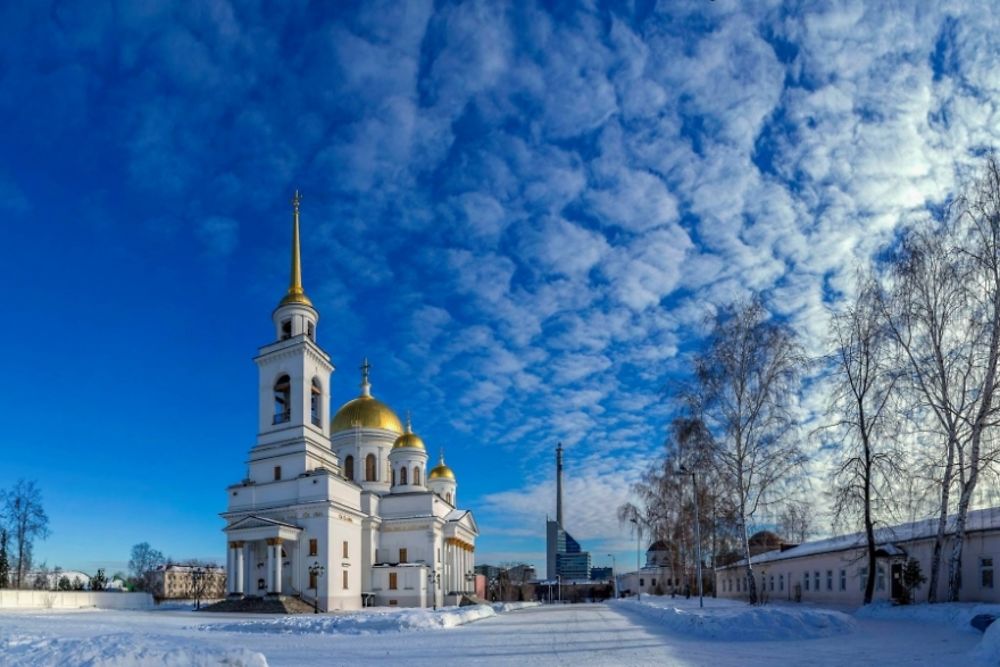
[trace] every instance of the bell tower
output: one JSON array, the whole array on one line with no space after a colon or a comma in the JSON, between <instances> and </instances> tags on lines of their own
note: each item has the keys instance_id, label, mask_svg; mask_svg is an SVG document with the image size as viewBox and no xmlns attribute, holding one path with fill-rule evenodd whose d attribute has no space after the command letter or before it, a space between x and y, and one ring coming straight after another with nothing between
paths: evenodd
<instances>
[{"instance_id":1,"label":"bell tower","mask_svg":"<svg viewBox=\"0 0 1000 667\"><path fill-rule=\"evenodd\" d=\"M328 444L330 381L334 370L329 355L316 344L316 332L319 315L304 290L302 283L300 242L300 197L297 190L292 200L293 212L290 277L288 289L272 314L275 331L275 341L262 347L254 360L259 370L259 422L257 442L251 453L250 478L257 483L289 479L319 467L334 471L340 467Z\"/></svg>"}]
</instances>

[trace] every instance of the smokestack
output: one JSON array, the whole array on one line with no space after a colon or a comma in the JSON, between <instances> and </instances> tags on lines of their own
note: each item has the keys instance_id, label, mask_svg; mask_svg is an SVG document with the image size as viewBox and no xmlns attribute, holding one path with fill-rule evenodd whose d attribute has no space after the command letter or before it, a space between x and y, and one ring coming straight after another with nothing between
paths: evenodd
<instances>
[{"instance_id":1,"label":"smokestack","mask_svg":"<svg viewBox=\"0 0 1000 667\"><path fill-rule=\"evenodd\" d=\"M556 477L557 495L556 520L561 528L563 524L562 507L562 446L560 441L557 445L556 453L557 475Z\"/></svg>"}]
</instances>

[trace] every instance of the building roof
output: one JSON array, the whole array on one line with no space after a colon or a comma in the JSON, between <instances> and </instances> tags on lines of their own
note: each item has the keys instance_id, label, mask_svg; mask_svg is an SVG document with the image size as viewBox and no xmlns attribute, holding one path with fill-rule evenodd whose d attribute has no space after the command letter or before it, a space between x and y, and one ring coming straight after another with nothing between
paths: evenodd
<instances>
[{"instance_id":1,"label":"building roof","mask_svg":"<svg viewBox=\"0 0 1000 667\"><path fill-rule=\"evenodd\" d=\"M668 543L664 540L657 540L648 547L647 552L651 552L668 551L669 549Z\"/></svg>"},{"instance_id":2,"label":"building roof","mask_svg":"<svg viewBox=\"0 0 1000 667\"><path fill-rule=\"evenodd\" d=\"M862 531L803 543L783 551L775 550L756 555L751 558L752 564L761 564L863 547L866 539ZM937 532L938 519L934 517L913 522L875 528L875 536L878 548L888 555L900 554L901 550L893 543L914 541L933 538ZM967 533L1000 529L1000 506L968 511L966 526ZM956 515L949 515L947 523L946 533L954 533ZM745 565L745 558L724 567Z\"/></svg>"}]
</instances>

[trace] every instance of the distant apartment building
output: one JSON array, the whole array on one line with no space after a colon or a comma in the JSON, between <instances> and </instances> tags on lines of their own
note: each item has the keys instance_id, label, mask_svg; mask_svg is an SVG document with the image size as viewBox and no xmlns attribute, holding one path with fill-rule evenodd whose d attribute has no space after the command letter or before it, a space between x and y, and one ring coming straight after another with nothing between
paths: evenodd
<instances>
[{"instance_id":1,"label":"distant apartment building","mask_svg":"<svg viewBox=\"0 0 1000 667\"><path fill-rule=\"evenodd\" d=\"M853 533L776 549L755 555L751 559L757 589L765 599L856 605L862 604L867 575L866 541L863 533ZM929 577L932 550L937 529L937 518L875 529L877 544L874 599L886 601L902 600L906 594L903 578L903 570L907 561L913 559L919 562L923 574ZM1000 507L969 511L963 551L961 601L1000 602L1000 592L995 584L994 565L1000 554ZM719 597L744 598L748 593L745 560L715 569L716 589ZM947 557L950 553L955 517L951 515L948 522L948 537L944 548L937 599L945 599L947 587ZM914 597L919 600L927 599L927 583L916 589Z\"/></svg>"},{"instance_id":2,"label":"distant apartment building","mask_svg":"<svg viewBox=\"0 0 1000 667\"><path fill-rule=\"evenodd\" d=\"M171 564L158 567L152 574L151 581L151 592L156 599L220 599L226 596L226 574L224 568L216 566L177 565Z\"/></svg>"}]
</instances>

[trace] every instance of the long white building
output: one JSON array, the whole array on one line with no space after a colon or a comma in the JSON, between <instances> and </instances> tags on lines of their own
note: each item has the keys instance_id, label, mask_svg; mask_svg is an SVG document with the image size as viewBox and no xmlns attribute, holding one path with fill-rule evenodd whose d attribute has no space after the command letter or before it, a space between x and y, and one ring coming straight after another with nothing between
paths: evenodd
<instances>
[{"instance_id":1,"label":"long white building","mask_svg":"<svg viewBox=\"0 0 1000 667\"><path fill-rule=\"evenodd\" d=\"M857 605L862 604L867 575L866 541L863 533L854 533L804 543L755 555L751 559L758 592L766 599ZM878 526L875 532L877 543L874 600L899 601L905 597L903 570L907 560L919 561L923 574L929 578L934 540L937 530L937 518L930 519L892 526ZM1000 589L994 583L994 564L1000 556L1000 507L969 511L961 568L961 601L1000 602ZM716 589L718 597L745 598L748 594L745 560L715 569ZM946 543L943 551L937 594L939 601L947 598L947 560L950 555L955 519L953 515L948 518ZM915 598L920 601L926 600L929 584L925 583L915 590Z\"/></svg>"},{"instance_id":2,"label":"long white building","mask_svg":"<svg viewBox=\"0 0 1000 667\"><path fill-rule=\"evenodd\" d=\"M247 478L227 488L228 510L221 515L227 522L227 592L233 596L298 595L310 601L317 597L320 609L356 609L365 604L392 606L425 606L455 604L473 589L476 524L470 511L458 509L456 476L441 456L436 466L427 473L428 455L424 442L390 407L373 397L367 359L362 366L360 392L330 417L333 367L330 356L315 342L319 315L302 288L299 239L299 197L295 193L290 286L272 315L276 340L262 347L254 360L259 370L259 417L257 442L249 453Z\"/></svg>"}]
</instances>

